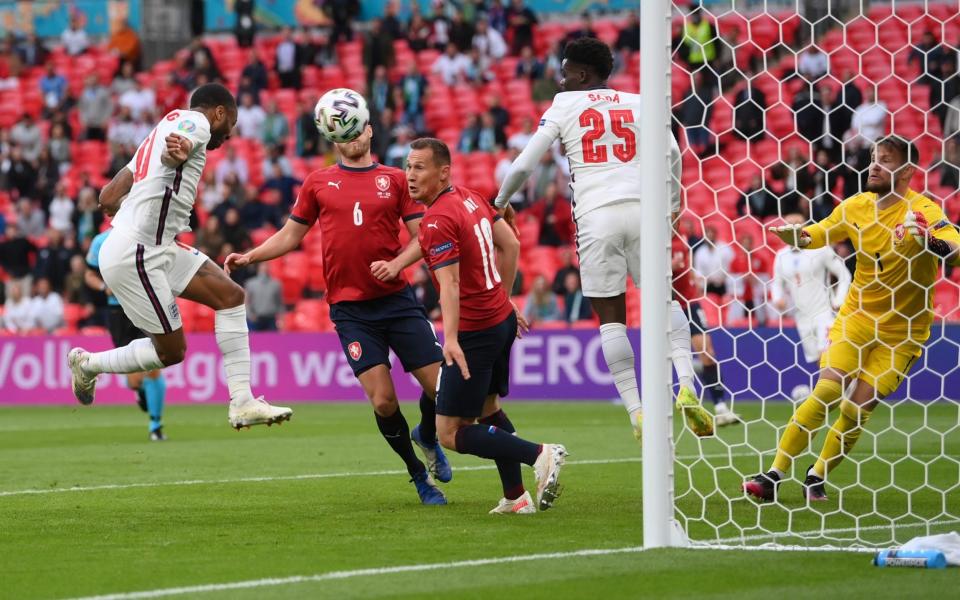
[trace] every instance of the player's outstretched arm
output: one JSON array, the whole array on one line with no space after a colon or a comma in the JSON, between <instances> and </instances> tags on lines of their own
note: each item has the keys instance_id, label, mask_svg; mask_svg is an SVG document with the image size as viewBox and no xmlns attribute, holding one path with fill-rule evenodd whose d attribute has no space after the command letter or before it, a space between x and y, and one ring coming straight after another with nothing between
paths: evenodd
<instances>
[{"instance_id":1,"label":"player's outstretched arm","mask_svg":"<svg viewBox=\"0 0 960 600\"><path fill-rule=\"evenodd\" d=\"M370 264L371 274L380 281L390 281L398 277L401 272L406 268L420 260L423 256L418 237L421 218L406 221L406 226L411 238L408 244L397 257L389 261L376 261Z\"/></svg>"},{"instance_id":2,"label":"player's outstretched arm","mask_svg":"<svg viewBox=\"0 0 960 600\"><path fill-rule=\"evenodd\" d=\"M553 128L547 129L541 127L532 137L525 148L512 164L502 184L495 201L496 208L502 213L509 203L509 199L521 188L531 174L543 155L550 147L558 135Z\"/></svg>"},{"instance_id":3,"label":"player's outstretched arm","mask_svg":"<svg viewBox=\"0 0 960 600\"><path fill-rule=\"evenodd\" d=\"M284 226L259 246L252 249L245 253L234 253L229 255L224 262L224 269L228 275L233 270L261 262L268 261L288 253L298 247L310 228L289 218Z\"/></svg>"},{"instance_id":4,"label":"player's outstretched arm","mask_svg":"<svg viewBox=\"0 0 960 600\"><path fill-rule=\"evenodd\" d=\"M123 200L131 190L133 183L133 172L128 168L124 166L102 190L99 197L99 208L108 216L113 216L118 211Z\"/></svg>"},{"instance_id":5,"label":"player's outstretched arm","mask_svg":"<svg viewBox=\"0 0 960 600\"><path fill-rule=\"evenodd\" d=\"M805 231L802 225L796 224L786 224L788 225L773 226L769 227L769 231L781 239L785 243L791 246L799 248L804 248L810 245L811 241L811 237L809 233Z\"/></svg>"},{"instance_id":6,"label":"player's outstretched arm","mask_svg":"<svg viewBox=\"0 0 960 600\"><path fill-rule=\"evenodd\" d=\"M443 353L445 363L448 367L456 364L460 369L465 380L470 378L469 369L463 352L459 344L458 337L460 310L460 291L459 262L455 262L433 270L440 288L440 305L442 314L444 338Z\"/></svg>"}]
</instances>

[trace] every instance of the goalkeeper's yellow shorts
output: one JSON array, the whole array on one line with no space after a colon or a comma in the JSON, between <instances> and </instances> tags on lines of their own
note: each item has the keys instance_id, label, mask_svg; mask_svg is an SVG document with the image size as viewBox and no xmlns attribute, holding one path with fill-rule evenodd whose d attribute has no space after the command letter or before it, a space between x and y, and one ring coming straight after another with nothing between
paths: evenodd
<instances>
[{"instance_id":1,"label":"goalkeeper's yellow shorts","mask_svg":"<svg viewBox=\"0 0 960 600\"><path fill-rule=\"evenodd\" d=\"M897 389L922 353L922 345L914 341L909 336L880 333L874 325L856 317L837 317L829 333L830 344L821 356L820 367L835 369L856 377L873 387L881 398L886 397Z\"/></svg>"}]
</instances>

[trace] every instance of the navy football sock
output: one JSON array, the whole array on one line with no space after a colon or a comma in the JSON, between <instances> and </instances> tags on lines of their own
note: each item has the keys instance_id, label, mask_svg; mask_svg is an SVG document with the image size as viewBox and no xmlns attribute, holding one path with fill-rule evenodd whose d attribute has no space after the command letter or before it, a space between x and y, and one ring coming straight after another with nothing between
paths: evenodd
<instances>
[{"instance_id":1,"label":"navy football sock","mask_svg":"<svg viewBox=\"0 0 960 600\"><path fill-rule=\"evenodd\" d=\"M421 440L427 444L436 443L437 438L436 427L436 419L435 402L424 392L422 392L419 402L421 416L420 427L420 432Z\"/></svg>"},{"instance_id":2,"label":"navy football sock","mask_svg":"<svg viewBox=\"0 0 960 600\"><path fill-rule=\"evenodd\" d=\"M522 496L525 490L523 485L521 463L514 461L497 460L496 463L503 487L505 498L514 500ZM516 432L515 428L502 409L494 413L478 420L481 425L494 426L501 430L511 434Z\"/></svg>"},{"instance_id":3,"label":"navy football sock","mask_svg":"<svg viewBox=\"0 0 960 600\"><path fill-rule=\"evenodd\" d=\"M702 377L702 382L703 386L709 395L714 404L723 400L723 389L720 382L719 367L717 364L703 366Z\"/></svg>"},{"instance_id":4,"label":"navy football sock","mask_svg":"<svg viewBox=\"0 0 960 600\"><path fill-rule=\"evenodd\" d=\"M411 476L418 474L426 470L425 465L416 457L410 437L410 431L407 422L398 407L392 416L384 417L375 413L377 424L381 434L394 451L404 462L408 471Z\"/></svg>"},{"instance_id":5,"label":"navy football sock","mask_svg":"<svg viewBox=\"0 0 960 600\"><path fill-rule=\"evenodd\" d=\"M470 454L488 459L518 462L533 466L541 450L541 445L524 440L494 426L476 425L470 425L459 429L456 434L456 448L459 453Z\"/></svg>"}]
</instances>

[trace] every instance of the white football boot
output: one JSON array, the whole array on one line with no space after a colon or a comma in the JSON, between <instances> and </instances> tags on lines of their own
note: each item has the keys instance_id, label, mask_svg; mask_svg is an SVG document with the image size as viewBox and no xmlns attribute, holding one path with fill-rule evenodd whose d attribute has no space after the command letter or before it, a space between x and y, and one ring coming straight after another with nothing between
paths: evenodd
<instances>
[{"instance_id":1,"label":"white football boot","mask_svg":"<svg viewBox=\"0 0 960 600\"><path fill-rule=\"evenodd\" d=\"M525 491L522 496L514 500L510 500L506 498L502 498L494 509L490 510L488 514L535 514L537 511L529 491Z\"/></svg>"},{"instance_id":2,"label":"white football boot","mask_svg":"<svg viewBox=\"0 0 960 600\"><path fill-rule=\"evenodd\" d=\"M68 364L71 370L71 383L73 392L78 401L84 405L89 405L93 403L95 396L97 377L86 372L83 368L89 359L89 353L81 348L77 347L71 350L68 355Z\"/></svg>"},{"instance_id":3,"label":"white football boot","mask_svg":"<svg viewBox=\"0 0 960 600\"><path fill-rule=\"evenodd\" d=\"M722 427L737 424L741 422L741 419L731 410L723 403L716 406L714 419L715 423L718 427Z\"/></svg>"},{"instance_id":4,"label":"white football boot","mask_svg":"<svg viewBox=\"0 0 960 600\"><path fill-rule=\"evenodd\" d=\"M269 426L275 423L279 424L290 419L293 413L292 409L285 407L269 405L262 397L244 401L230 401L228 419L231 426L238 430L244 427L248 428L254 425L265 424Z\"/></svg>"},{"instance_id":5,"label":"white football boot","mask_svg":"<svg viewBox=\"0 0 960 600\"><path fill-rule=\"evenodd\" d=\"M555 500L559 497L562 490L559 484L559 475L567 454L565 446L557 444L544 444L542 450L535 463L534 467L537 484L537 502L539 510L543 511L551 508Z\"/></svg>"}]
</instances>

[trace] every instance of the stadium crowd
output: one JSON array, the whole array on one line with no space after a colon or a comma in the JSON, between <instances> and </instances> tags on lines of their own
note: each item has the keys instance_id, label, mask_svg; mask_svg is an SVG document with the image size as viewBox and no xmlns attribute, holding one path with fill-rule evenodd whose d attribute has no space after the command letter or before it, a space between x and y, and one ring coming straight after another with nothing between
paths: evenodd
<instances>
[{"instance_id":1,"label":"stadium crowd","mask_svg":"<svg viewBox=\"0 0 960 600\"><path fill-rule=\"evenodd\" d=\"M487 156L479 190L491 195L534 130L538 115L559 89L560 56L565 43L586 35L608 40L615 52L614 87L635 88L640 37L636 14L597 19L590 13L561 27L545 22L521 1L474 1L457 8L451 3L429 17L416 11L403 20L392 2L383 17L356 27L357 2L342 3L329 28L272 31L225 41L222 36L199 37L170 60L143 70L138 33L123 25L106 40L90 40L78 18L58 41L8 34L0 46L0 108L14 110L0 125L0 260L5 330L19 332L102 325L103 295L83 285L84 253L105 222L97 207L98 189L129 161L158 118L184 104L192 88L210 81L222 81L236 91L239 106L236 136L225 149L211 154L189 233L182 238L219 262L230 252L246 249L282 224L307 171L336 161L332 148L317 132L312 111L319 91L334 84L363 86L371 111L374 152L384 164L402 167L412 138L429 133L444 138L461 157ZM678 140L704 161L733 147L762 144L775 128L770 108L778 101L760 75L790 84L797 141L781 159L750 175L729 207L720 206L728 220L746 216L761 222L795 213L816 221L827 215L839 200L860 190L869 160L869 143L887 132L891 108L849 68L832 78L827 55L797 30L766 51L748 43L737 26L718 29L717 19L693 6L682 22L675 22L674 115ZM514 293L529 319L544 325L594 324L589 304L581 295L576 262L568 167L558 147L545 157L525 188L512 199L525 249ZM691 248L693 269L718 304L729 304L729 319L740 319L751 309L756 323L777 316L764 307L773 253L755 233L732 237L701 216L688 190L688 210L677 226ZM919 73L945 142L937 156L923 157L944 189L958 186L960 93L956 52L930 33L910 52L909 63ZM236 275L249 291L251 324L258 329L324 327L315 321L284 318L288 311L323 295L313 252L302 260ZM454 128L436 129L451 122L430 112L431 98L465 89L483 100ZM437 295L421 265L407 273L431 315L438 316ZM501 97L505 79L522 82L525 104ZM354 58L362 67L361 77L327 78ZM36 100L25 107L3 102L4 92ZM730 134L720 132L725 107L733 126ZM836 248L843 257L851 255L848 247ZM454 170L473 168L460 162Z\"/></svg>"}]
</instances>

